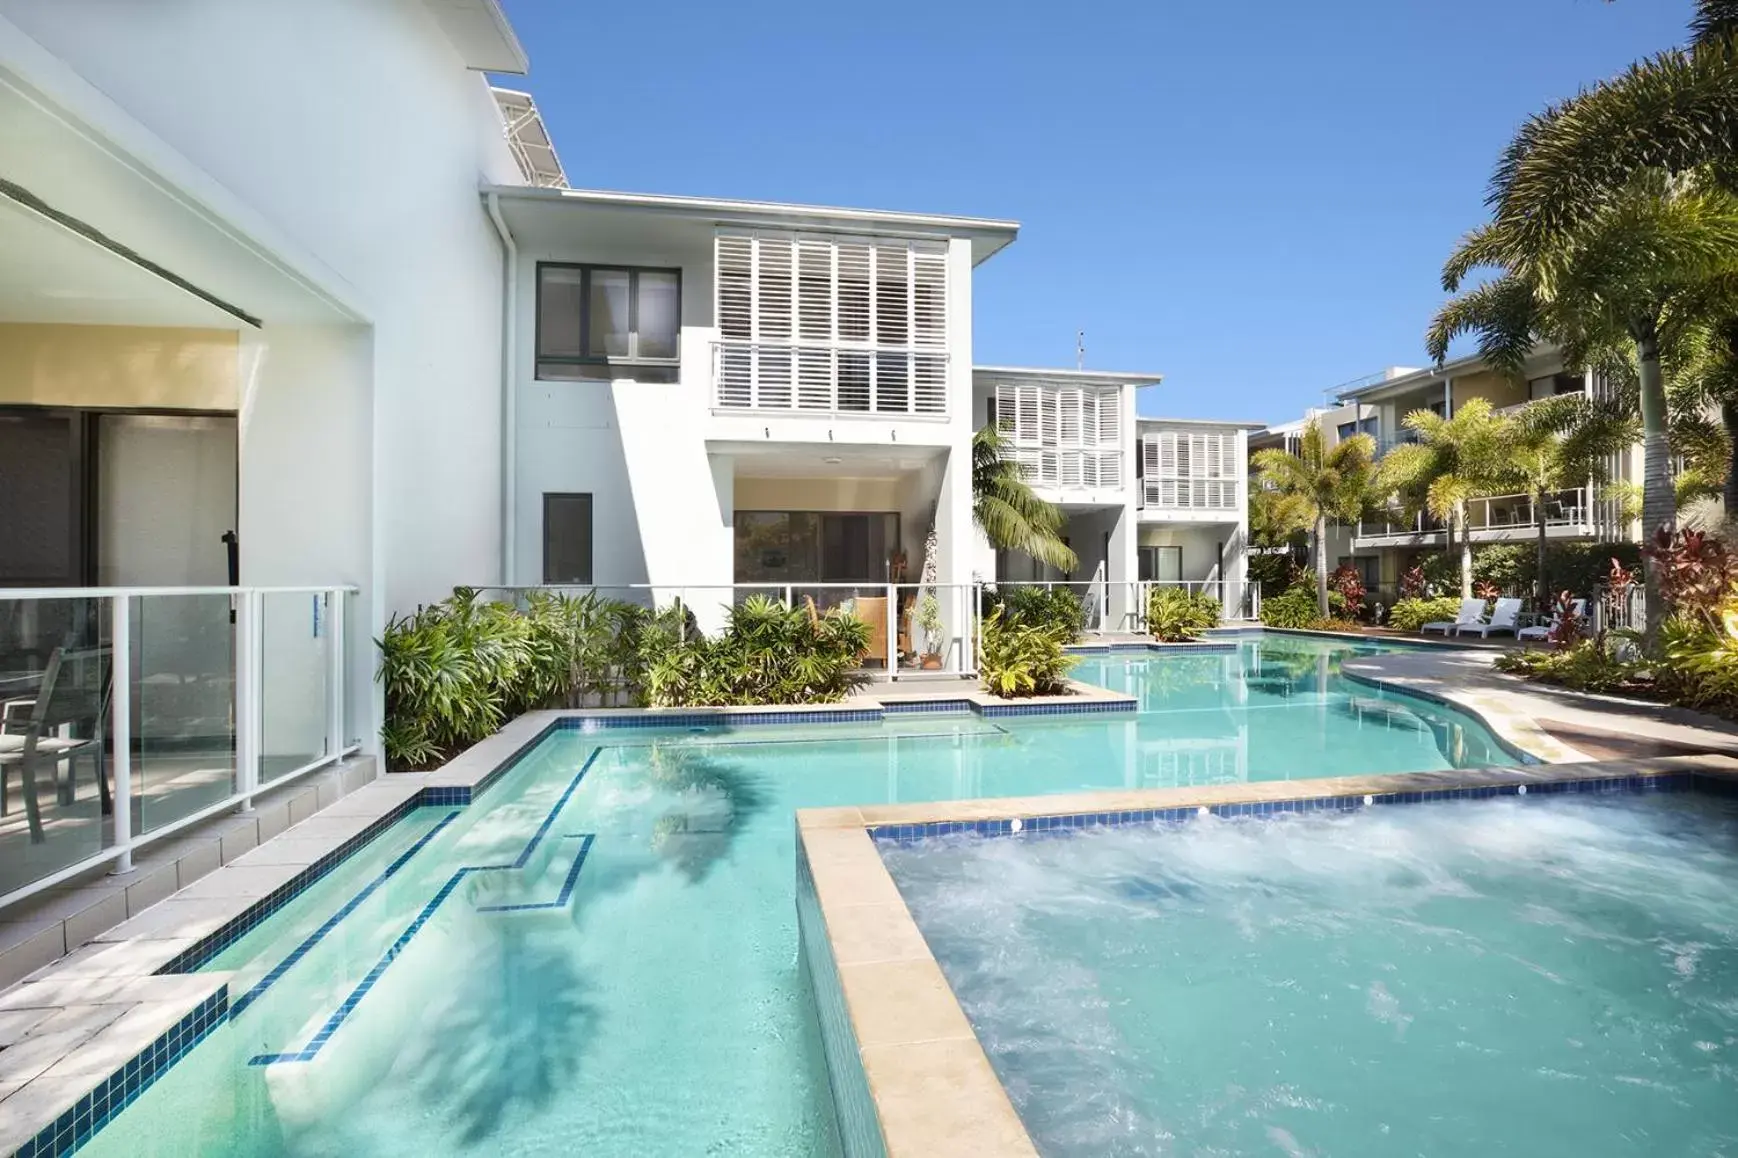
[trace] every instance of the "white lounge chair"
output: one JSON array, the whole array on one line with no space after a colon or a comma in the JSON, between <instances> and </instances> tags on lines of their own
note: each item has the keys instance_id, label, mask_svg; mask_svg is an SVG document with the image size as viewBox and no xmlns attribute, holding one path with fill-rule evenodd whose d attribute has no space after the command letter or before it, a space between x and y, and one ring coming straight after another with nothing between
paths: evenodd
<instances>
[{"instance_id":1,"label":"white lounge chair","mask_svg":"<svg viewBox=\"0 0 1738 1158\"><path fill-rule=\"evenodd\" d=\"M1521 641L1546 640L1561 625L1562 617L1560 613L1554 613L1548 624L1536 625L1523 628L1517 632L1517 636ZM1577 621L1586 621L1587 599L1574 599L1571 605L1570 616Z\"/></svg>"},{"instance_id":2,"label":"white lounge chair","mask_svg":"<svg viewBox=\"0 0 1738 1158\"><path fill-rule=\"evenodd\" d=\"M1517 631L1518 620L1523 600L1519 598L1499 598L1496 603L1488 620L1483 620L1475 624L1462 624L1456 627L1455 634L1460 635L1475 633L1482 638L1488 638L1492 632L1506 632L1513 633Z\"/></svg>"},{"instance_id":3,"label":"white lounge chair","mask_svg":"<svg viewBox=\"0 0 1738 1158\"><path fill-rule=\"evenodd\" d=\"M1420 629L1421 633L1440 632L1447 636L1461 625L1476 625L1484 621L1485 600L1480 598L1462 599L1460 608L1454 621L1435 621L1423 624Z\"/></svg>"}]
</instances>

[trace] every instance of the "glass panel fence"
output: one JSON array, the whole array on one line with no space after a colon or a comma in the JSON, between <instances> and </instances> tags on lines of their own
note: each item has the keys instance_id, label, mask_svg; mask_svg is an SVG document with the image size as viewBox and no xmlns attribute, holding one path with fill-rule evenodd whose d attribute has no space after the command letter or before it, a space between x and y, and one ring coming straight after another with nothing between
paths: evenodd
<instances>
[{"instance_id":1,"label":"glass panel fence","mask_svg":"<svg viewBox=\"0 0 1738 1158\"><path fill-rule=\"evenodd\" d=\"M98 597L0 598L0 894L24 886L100 853L113 839L106 689L112 655L109 637L110 599Z\"/></svg>"},{"instance_id":2,"label":"glass panel fence","mask_svg":"<svg viewBox=\"0 0 1738 1158\"><path fill-rule=\"evenodd\" d=\"M131 698L132 786L135 797L134 832L148 832L224 800L237 790L235 690L237 646L233 596L224 594L138 596L129 599L130 656L127 691Z\"/></svg>"},{"instance_id":3,"label":"glass panel fence","mask_svg":"<svg viewBox=\"0 0 1738 1158\"><path fill-rule=\"evenodd\" d=\"M259 594L260 622L260 762L259 783L264 786L327 755L328 679L331 671L330 652L329 597L323 592L267 592Z\"/></svg>"}]
</instances>

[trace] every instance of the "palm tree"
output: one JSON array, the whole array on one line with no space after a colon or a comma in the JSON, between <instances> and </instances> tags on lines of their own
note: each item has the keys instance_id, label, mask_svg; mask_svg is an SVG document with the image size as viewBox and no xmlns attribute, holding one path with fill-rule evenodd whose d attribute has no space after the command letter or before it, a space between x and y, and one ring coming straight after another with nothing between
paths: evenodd
<instances>
[{"instance_id":1,"label":"palm tree","mask_svg":"<svg viewBox=\"0 0 1738 1158\"><path fill-rule=\"evenodd\" d=\"M1312 419L1302 432L1296 454L1279 448L1261 449L1251 458L1251 469L1260 475L1258 484L1290 498L1291 518L1307 519L1311 530L1311 552L1315 566L1319 614L1326 619L1328 612L1326 531L1329 518L1345 523L1357 519L1369 505L1375 473L1375 441L1367 434L1352 435L1328 450L1318 422Z\"/></svg>"},{"instance_id":2,"label":"palm tree","mask_svg":"<svg viewBox=\"0 0 1738 1158\"><path fill-rule=\"evenodd\" d=\"M1613 329L1633 340L1640 362L1640 401L1644 430L1644 520L1648 530L1674 523L1667 410L1660 359L1661 323L1675 313L1681 319L1706 283L1730 276L1729 222L1738 181L1738 1L1698 0L1690 48L1661 53L1527 121L1498 163L1487 199L1493 210L1492 223L1467 239L1444 275L1451 293L1471 268L1491 264L1506 275L1451 305L1432 330L1433 348L1446 351L1447 337L1470 330L1480 332L1482 349L1495 331L1506 331L1511 344L1526 326L1530 337L1566 338L1571 348L1592 348L1588 322L1608 340ZM1665 609L1649 566L1648 637L1654 639ZM1738 437L1737 408L1727 433Z\"/></svg>"},{"instance_id":3,"label":"palm tree","mask_svg":"<svg viewBox=\"0 0 1738 1158\"><path fill-rule=\"evenodd\" d=\"M1407 414L1402 423L1419 436L1417 442L1397 446L1383 458L1377 484L1382 493L1410 496L1412 502L1449 523L1454 542L1459 544L1462 598L1472 595L1472 551L1468 532L1467 505L1469 500L1498 492L1505 482L1505 423L1493 413L1489 400L1474 398L1461 405L1450 418L1422 408Z\"/></svg>"},{"instance_id":4,"label":"palm tree","mask_svg":"<svg viewBox=\"0 0 1738 1158\"><path fill-rule=\"evenodd\" d=\"M1609 477L1608 458L1627 449L1635 440L1638 426L1626 400L1570 394L1535 401L1506 421L1501 432L1504 484L1528 495L1537 530L1536 595L1538 608L1550 607L1551 587L1547 571L1547 504L1551 496L1562 491L1605 483Z\"/></svg>"},{"instance_id":5,"label":"palm tree","mask_svg":"<svg viewBox=\"0 0 1738 1158\"><path fill-rule=\"evenodd\" d=\"M1022 466L1014 459L1008 442L992 422L975 433L972 442L973 519L992 545L999 549L1017 550L1062 572L1071 572L1079 565L1076 555L1060 537L1065 518L1058 508L1036 496L1027 482Z\"/></svg>"},{"instance_id":6,"label":"palm tree","mask_svg":"<svg viewBox=\"0 0 1738 1158\"><path fill-rule=\"evenodd\" d=\"M1637 174L1622 188L1605 192L1600 205L1571 235L1546 239L1546 249L1523 254L1513 230L1496 221L1470 234L1445 267L1444 284L1453 293L1476 267L1495 264L1504 275L1446 304L1433 323L1427 339L1431 354L1441 362L1453 337L1470 330L1478 335L1481 353L1501 368L1518 369L1539 339L1561 343L1570 362L1632 342L1637 360L1644 454L1643 511L1645 533L1675 526L1668 410L1660 347L1666 320L1702 297L1709 284L1738 274L1738 199L1701 170L1674 175L1654 168ZM1651 641L1665 612L1650 565L1648 617Z\"/></svg>"}]
</instances>

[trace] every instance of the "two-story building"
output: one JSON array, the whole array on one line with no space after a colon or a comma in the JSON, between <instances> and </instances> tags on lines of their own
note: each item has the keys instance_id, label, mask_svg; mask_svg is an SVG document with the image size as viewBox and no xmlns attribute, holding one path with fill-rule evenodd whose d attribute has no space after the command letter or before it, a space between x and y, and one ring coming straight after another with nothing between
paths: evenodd
<instances>
[{"instance_id":1,"label":"two-story building","mask_svg":"<svg viewBox=\"0 0 1738 1158\"><path fill-rule=\"evenodd\" d=\"M1016 237L1017 223L992 219L502 185L484 192L509 254L507 425L512 502L505 514L510 585L583 584L658 603L681 597L706 622L750 590L821 606L847 601L890 627L885 642L906 659L919 651L910 620L931 529L936 533L935 584L945 622L941 653L953 666L965 654L974 580L1100 579L1111 625L1126 620L1138 578L1242 582L1243 454L1240 427L1200 422L1147 429L1136 416L1135 391L1159 376L973 366L971 308L974 271ZM987 421L1000 425L1038 494L1063 508L1080 567L1074 576L1047 574L1022 555L990 552L972 521L971 437Z\"/></svg>"},{"instance_id":2,"label":"two-story building","mask_svg":"<svg viewBox=\"0 0 1738 1158\"><path fill-rule=\"evenodd\" d=\"M1473 398L1487 400L1497 413L1514 413L1541 399L1567 393L1591 393L1602 388L1597 375L1566 363L1557 349L1541 345L1520 374L1506 374L1473 355L1427 369L1392 368L1339 390L1334 405L1311 410L1304 419L1268 428L1250 440L1252 448L1280 446L1293 450L1305 424L1315 421L1328 448L1359 432L1375 439L1378 456L1418 438L1404 423L1407 415L1420 409L1449 417ZM1631 539L1639 530L1602 486L1590 481L1547 497L1541 509L1525 494L1485 495L1468 503L1468 532L1473 543L1534 541L1542 514L1550 540ZM1330 563L1357 567L1367 587L1393 599L1401 574L1428 554L1444 549L1448 532L1444 522L1425 512L1376 514L1330 530ZM1640 479L1640 446L1606 464L1609 481Z\"/></svg>"}]
</instances>

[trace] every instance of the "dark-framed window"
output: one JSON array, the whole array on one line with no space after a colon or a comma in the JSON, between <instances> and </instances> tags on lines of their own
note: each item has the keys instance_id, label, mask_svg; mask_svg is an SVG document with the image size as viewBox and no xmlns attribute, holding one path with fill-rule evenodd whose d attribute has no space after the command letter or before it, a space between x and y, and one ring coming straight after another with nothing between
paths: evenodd
<instances>
[{"instance_id":1,"label":"dark-framed window","mask_svg":"<svg viewBox=\"0 0 1738 1158\"><path fill-rule=\"evenodd\" d=\"M543 498L543 582L547 584L591 584L593 580L593 496L589 493L544 493Z\"/></svg>"},{"instance_id":2,"label":"dark-framed window","mask_svg":"<svg viewBox=\"0 0 1738 1158\"><path fill-rule=\"evenodd\" d=\"M681 269L540 262L537 267L536 378L543 380L607 381L624 378L647 382L677 381L681 314Z\"/></svg>"}]
</instances>

